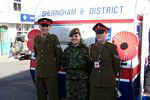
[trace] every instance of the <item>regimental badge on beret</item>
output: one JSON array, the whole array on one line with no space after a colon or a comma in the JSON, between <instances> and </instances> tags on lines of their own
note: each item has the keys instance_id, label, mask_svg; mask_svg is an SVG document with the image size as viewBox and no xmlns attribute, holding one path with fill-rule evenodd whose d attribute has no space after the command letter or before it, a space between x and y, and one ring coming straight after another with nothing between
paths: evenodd
<instances>
[{"instance_id":1,"label":"regimental badge on beret","mask_svg":"<svg viewBox=\"0 0 150 100\"><path fill-rule=\"evenodd\" d=\"M76 29L75 32L78 33L79 31L79 29Z\"/></svg>"}]
</instances>

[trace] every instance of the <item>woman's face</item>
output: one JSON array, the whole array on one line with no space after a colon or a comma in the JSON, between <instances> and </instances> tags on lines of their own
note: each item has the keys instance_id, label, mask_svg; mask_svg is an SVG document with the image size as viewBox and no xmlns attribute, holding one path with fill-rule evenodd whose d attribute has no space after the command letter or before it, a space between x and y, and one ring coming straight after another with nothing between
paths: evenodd
<instances>
[{"instance_id":1,"label":"woman's face","mask_svg":"<svg viewBox=\"0 0 150 100\"><path fill-rule=\"evenodd\" d=\"M104 42L105 41L107 37L107 33L105 32L102 34L96 34L96 38L98 42Z\"/></svg>"},{"instance_id":2,"label":"woman's face","mask_svg":"<svg viewBox=\"0 0 150 100\"><path fill-rule=\"evenodd\" d=\"M75 45L80 43L81 37L79 34L73 34L71 38L72 44L74 44Z\"/></svg>"}]
</instances>

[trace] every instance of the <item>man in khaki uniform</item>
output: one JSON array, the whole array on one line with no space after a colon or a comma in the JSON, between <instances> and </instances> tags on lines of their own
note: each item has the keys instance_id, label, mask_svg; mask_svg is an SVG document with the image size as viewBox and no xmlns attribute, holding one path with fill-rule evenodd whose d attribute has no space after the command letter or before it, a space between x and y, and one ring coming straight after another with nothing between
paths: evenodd
<instances>
[{"instance_id":1,"label":"man in khaki uniform","mask_svg":"<svg viewBox=\"0 0 150 100\"><path fill-rule=\"evenodd\" d=\"M49 100L58 100L58 94L57 75L58 67L60 63L61 53L62 55L62 49L61 49L59 41L56 35L50 34L48 32L50 27L48 27L52 24L52 20L47 18L42 18L38 20L37 24L41 25L40 26L41 35L35 37L34 42L34 48L36 59L36 65L37 63L36 72L36 80L37 96L37 100L47 100L45 93L45 89L47 90L48 94Z\"/></svg>"},{"instance_id":2,"label":"man in khaki uniform","mask_svg":"<svg viewBox=\"0 0 150 100\"><path fill-rule=\"evenodd\" d=\"M116 47L114 44L107 42L106 41L107 35L107 31L110 29L100 23L97 23L93 28L93 29L96 33L96 43L91 45L89 48L89 55L92 63L92 67L90 77L90 100L116 100L116 95L115 86L116 88L115 80L115 76L119 71L120 63L120 59L118 55Z\"/></svg>"}]
</instances>

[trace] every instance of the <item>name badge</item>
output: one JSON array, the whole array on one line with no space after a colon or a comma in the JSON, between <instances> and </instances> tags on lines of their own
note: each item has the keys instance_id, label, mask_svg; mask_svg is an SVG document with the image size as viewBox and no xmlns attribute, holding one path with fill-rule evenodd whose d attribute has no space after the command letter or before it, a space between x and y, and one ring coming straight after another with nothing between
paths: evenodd
<instances>
[{"instance_id":1,"label":"name badge","mask_svg":"<svg viewBox=\"0 0 150 100\"><path fill-rule=\"evenodd\" d=\"M94 68L100 68L100 66L99 61L95 61L94 64Z\"/></svg>"}]
</instances>

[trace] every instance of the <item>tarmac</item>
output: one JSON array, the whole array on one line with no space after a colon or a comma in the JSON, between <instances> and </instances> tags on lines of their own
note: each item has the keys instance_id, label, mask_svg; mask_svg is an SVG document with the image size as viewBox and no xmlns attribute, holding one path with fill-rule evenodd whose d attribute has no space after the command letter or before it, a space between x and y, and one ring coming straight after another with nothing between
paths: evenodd
<instances>
[{"instance_id":1,"label":"tarmac","mask_svg":"<svg viewBox=\"0 0 150 100\"><path fill-rule=\"evenodd\" d=\"M17 59L12 58L14 57L9 58L8 56L0 56L0 100L36 100L36 91L35 86L32 81L29 69L29 65L30 61L28 60L23 60L21 61ZM59 81L60 97L63 98L65 97L65 90L64 86L65 82L64 80L64 76L63 76L59 74L58 77L59 77ZM62 99L64 100L66 99Z\"/></svg>"},{"instance_id":2,"label":"tarmac","mask_svg":"<svg viewBox=\"0 0 150 100\"><path fill-rule=\"evenodd\" d=\"M13 58L15 57L10 57L10 58L7 56L0 56L0 71L1 69L0 74L0 78L1 78L12 75L13 74L20 73L18 72L24 71L29 69L29 61L28 60L22 61L18 61L20 60Z\"/></svg>"},{"instance_id":3,"label":"tarmac","mask_svg":"<svg viewBox=\"0 0 150 100\"><path fill-rule=\"evenodd\" d=\"M20 61L17 59L12 58L14 57L9 58L8 56L0 56L0 100L36 100L36 93L35 86L32 81L29 70L29 62L28 60L24 61Z\"/></svg>"}]
</instances>

